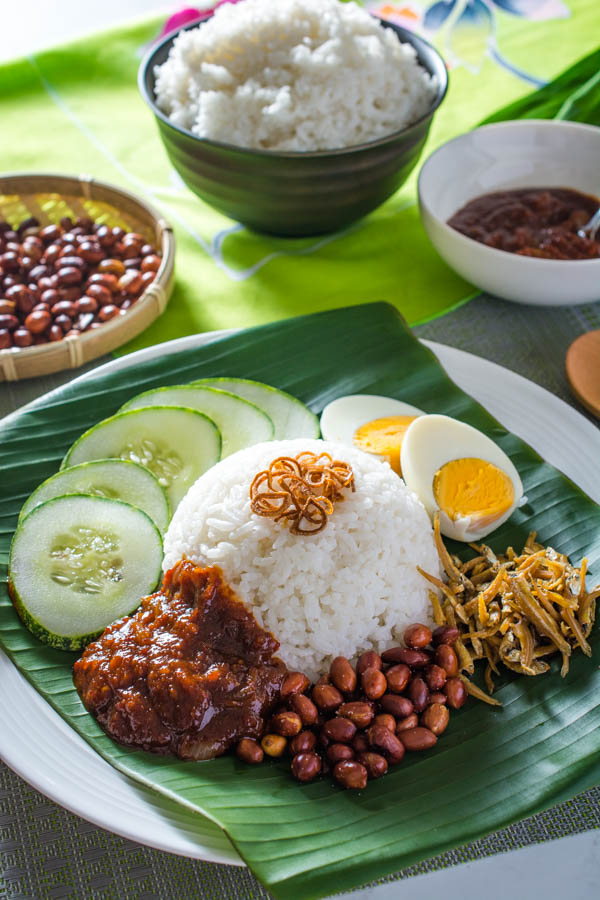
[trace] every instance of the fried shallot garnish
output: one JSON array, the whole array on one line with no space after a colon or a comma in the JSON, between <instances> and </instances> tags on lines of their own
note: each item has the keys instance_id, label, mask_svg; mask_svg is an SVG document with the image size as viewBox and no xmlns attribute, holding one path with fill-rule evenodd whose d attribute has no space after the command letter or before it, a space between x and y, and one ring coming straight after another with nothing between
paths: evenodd
<instances>
[{"instance_id":1,"label":"fried shallot garnish","mask_svg":"<svg viewBox=\"0 0 600 900\"><path fill-rule=\"evenodd\" d=\"M422 575L443 593L441 600L434 591L430 591L435 622L439 625L448 624L456 625L461 633L455 645L461 671L473 674L475 660L485 659L487 663L484 678L490 695L494 689L493 675L499 675L499 663L520 674L533 675L543 674L551 668L544 658L560 652L562 658L561 675L567 675L571 653L578 647L587 655L591 656L591 648L587 640L594 622L596 602L600 596L600 585L589 592L586 587L587 559L583 559L580 568L573 567L567 556L536 542L536 532L531 532L520 555L510 546L504 555L496 556L487 545L471 545L478 555L465 563L449 553L441 538L438 514L434 520L434 535L441 563L447 578L445 582L420 570ZM496 706L498 702L470 683L467 677L461 674L469 693Z\"/></svg>"},{"instance_id":2,"label":"fried shallot garnish","mask_svg":"<svg viewBox=\"0 0 600 900\"><path fill-rule=\"evenodd\" d=\"M294 457L278 457L270 463L269 468L258 473L254 478L250 487L251 509L255 514L271 518L275 521L284 520L290 523L290 533L298 535L316 534L324 529L334 509L334 503L345 499L341 489L348 488L355 491L354 476L351 466L346 462L334 459L327 453L316 454L306 451Z\"/></svg>"}]
</instances>

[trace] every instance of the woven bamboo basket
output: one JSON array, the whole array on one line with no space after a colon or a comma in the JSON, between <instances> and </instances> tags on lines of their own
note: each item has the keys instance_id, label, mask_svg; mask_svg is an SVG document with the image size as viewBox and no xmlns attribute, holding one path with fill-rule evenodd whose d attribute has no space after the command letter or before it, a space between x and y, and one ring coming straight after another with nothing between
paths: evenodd
<instances>
[{"instance_id":1,"label":"woven bamboo basket","mask_svg":"<svg viewBox=\"0 0 600 900\"><path fill-rule=\"evenodd\" d=\"M125 314L111 319L100 328L55 342L24 348L11 348L0 351L0 381L12 381L44 375L70 368L76 368L120 346L147 328L165 309L173 288L175 242L171 226L151 207L133 195L117 187L86 176L73 177L56 174L24 174L0 175L0 217L15 226L28 217L35 216L43 226L59 222L63 216L89 216L97 222L140 233L160 251L162 262L154 280Z\"/></svg>"}]
</instances>

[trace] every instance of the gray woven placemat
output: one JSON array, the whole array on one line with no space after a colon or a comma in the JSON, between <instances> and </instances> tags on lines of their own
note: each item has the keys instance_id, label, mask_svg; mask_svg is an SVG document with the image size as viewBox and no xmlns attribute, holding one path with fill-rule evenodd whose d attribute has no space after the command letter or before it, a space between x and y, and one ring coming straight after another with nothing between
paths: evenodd
<instances>
[{"instance_id":1,"label":"gray woven placemat","mask_svg":"<svg viewBox=\"0 0 600 900\"><path fill-rule=\"evenodd\" d=\"M206 900L254 900L271 897L246 869L194 861L144 847L93 826L43 797L0 763L0 897L16 900L180 900L184 898L202 898ZM577 407L568 391L563 365L565 351L572 340L584 331L600 327L600 304L567 308L521 307L483 296L448 315L415 329L418 336L448 344L502 364L539 384ZM553 808L486 837L399 872L384 881L402 879L476 859L600 827L600 786ZM1 408L3 415L70 377L64 373L43 382L27 382L3 389Z\"/></svg>"}]
</instances>

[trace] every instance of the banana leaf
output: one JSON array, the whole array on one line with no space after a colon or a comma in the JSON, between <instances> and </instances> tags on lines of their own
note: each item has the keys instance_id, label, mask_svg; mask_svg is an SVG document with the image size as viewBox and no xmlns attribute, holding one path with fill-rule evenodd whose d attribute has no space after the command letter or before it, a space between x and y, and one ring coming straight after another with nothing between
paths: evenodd
<instances>
[{"instance_id":1,"label":"banana leaf","mask_svg":"<svg viewBox=\"0 0 600 900\"><path fill-rule=\"evenodd\" d=\"M600 126L600 48L580 60L542 88L537 90L499 110L484 120L481 124L489 124L514 119L526 119L531 118L569 120Z\"/></svg>"},{"instance_id":2,"label":"banana leaf","mask_svg":"<svg viewBox=\"0 0 600 900\"><path fill-rule=\"evenodd\" d=\"M600 684L598 630L592 634L593 659L575 653L568 677L561 679L556 660L545 677L506 677L497 695L504 705L500 710L472 701L452 715L450 726L433 750L424 755L414 754L359 794L340 790L328 778L303 786L292 781L287 761L274 761L252 768L229 756L203 763L187 763L124 749L107 738L81 704L70 679L74 655L44 647L20 624L7 595L6 579L9 544L25 496L57 468L67 447L85 428L116 411L131 395L152 387L225 374L263 380L299 396L316 412L341 393L374 392L404 399L429 412L441 412L463 419L491 436L510 455L522 476L528 501L489 541L496 550L521 545L530 529L577 562L587 554L594 583L600 576L600 508L567 478L547 464L521 440L507 431L448 378L431 352L413 337L394 309L386 304L373 304L297 318L240 332L199 348L141 362L124 371L97 375L65 386L40 399L1 423L0 546L3 583L0 592L0 643L23 674L72 727L109 762L125 774L209 818L222 827L257 877L281 900L304 900L347 889L474 839L564 799L600 781Z\"/></svg>"}]
</instances>

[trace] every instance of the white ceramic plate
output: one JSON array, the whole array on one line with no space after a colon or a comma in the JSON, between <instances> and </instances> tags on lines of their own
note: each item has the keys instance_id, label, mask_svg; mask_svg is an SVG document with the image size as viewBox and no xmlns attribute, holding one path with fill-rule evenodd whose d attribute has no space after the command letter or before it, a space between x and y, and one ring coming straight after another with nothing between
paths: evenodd
<instances>
[{"instance_id":1,"label":"white ceramic plate","mask_svg":"<svg viewBox=\"0 0 600 900\"><path fill-rule=\"evenodd\" d=\"M0 650L0 757L16 772L37 789L64 807L98 825L132 840L163 850L208 861L241 865L241 861L222 831L210 821L127 779L96 754L52 709L23 678ZM597 461L600 457L600 431L572 408L545 390L504 368L453 348L427 342L453 380L481 403L507 428L529 443L552 464L564 472L595 500L600 503L600 484L597 477ZM153 347L112 362L90 374L126 368L151 357L202 345L223 333L193 336Z\"/></svg>"}]
</instances>

